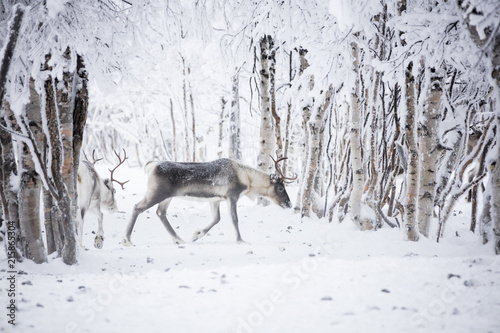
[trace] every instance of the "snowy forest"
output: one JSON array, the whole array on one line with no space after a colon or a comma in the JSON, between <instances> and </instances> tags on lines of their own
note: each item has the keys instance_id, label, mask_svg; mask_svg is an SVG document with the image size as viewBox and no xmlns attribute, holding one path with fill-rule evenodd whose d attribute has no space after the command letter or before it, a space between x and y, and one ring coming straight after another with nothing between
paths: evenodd
<instances>
[{"instance_id":1,"label":"snowy forest","mask_svg":"<svg viewBox=\"0 0 500 333\"><path fill-rule=\"evenodd\" d=\"M360 230L377 230L384 225L399 229L411 242L425 236L438 242L458 199L466 195L472 206L469 230L482 235L484 243L495 242L496 253L500 253L500 168L494 168L500 147L498 140L500 67L500 4L496 1L330 1L293 0L283 1L90 1L1 1L2 70L1 75L1 198L4 235L7 221L15 225L17 255L43 263L47 253L58 252L69 265L77 262L74 240L76 173L82 151L95 151L111 160L115 149L128 149L131 163L140 166L149 160L207 161L226 156L273 173L272 156L287 156L285 171L298 174L295 211L303 217L316 216L340 223L347 214ZM42 242L41 228L45 227L47 240Z\"/></svg>"},{"instance_id":2,"label":"snowy forest","mask_svg":"<svg viewBox=\"0 0 500 333\"><path fill-rule=\"evenodd\" d=\"M193 313L213 324L212 331L275 332L292 325L288 332L304 330L301 310L295 305L314 295L308 315L337 314L336 301L346 295L327 286L333 280L352 288L358 306L376 300L383 303L366 308L367 315L343 309L339 315L356 314L358 331L385 327L381 317L405 318L392 327L404 332L409 327L438 331L478 324L492 330L500 296L493 288L500 250L500 91L500 2L496 0L83 0L0 0L0 236L2 269L25 272L3 276L21 281L2 290L17 307L10 310L11 316L24 307L24 329L40 330L32 320L56 328L44 314L59 303L58 314L77 313L78 318L61 326L59 331L76 332L97 320L106 332L128 331L135 309L131 306L118 315L110 304L137 301L150 292L147 304L164 310L165 295L183 300L190 291L195 302L178 302L177 319L196 328ZM270 174L276 173L274 159L281 159L283 173L294 179L286 188L294 207L286 212L264 200L238 205L244 232L254 244L230 245L213 238L180 246L172 245L164 229L137 229L138 246L125 249L119 242L134 203L145 190L143 170L148 161L205 162L227 157ZM106 242L103 249L82 248L77 241L77 184L79 164L91 157L103 179L124 150L128 158L118 173L123 187L114 187L122 203L115 218L105 215ZM170 216L180 234L195 219L183 217L191 212L208 221L204 208L179 206ZM475 313L483 320L455 316L467 312L476 296L487 310ZM411 288L402 284L420 285L423 297L409 306ZM441 291L428 291L428 283L447 287L454 297L445 299ZM383 296L371 296L365 277L371 277ZM380 261L390 251L380 249L398 243L398 248L389 247L402 258ZM358 254L371 270L369 276L351 260ZM132 275L151 284L146 291L129 282ZM139 276L136 259L156 268ZM339 320L317 329L325 332L350 322ZM398 280L382 268L402 266ZM354 279L335 275L348 269L359 272ZM430 258L452 253L460 257L445 261ZM175 284L175 290L160 284L165 278ZM61 296L49 293L65 282ZM230 324L222 318L230 302ZM423 253L429 261L408 262ZM472 252L482 255L481 259L463 259ZM10 290L22 290L21 296L11 297ZM470 271L482 281L466 279ZM107 287L98 288L100 281L110 281ZM150 324L162 323L161 313ZM317 249L311 240L321 236ZM280 319L284 310L292 320ZM277 283L261 290L268 280ZM225 229L212 233L223 238ZM125 286L136 294L122 293ZM305 287L317 278L316 287ZM317 310L326 303L330 310Z\"/></svg>"}]
</instances>

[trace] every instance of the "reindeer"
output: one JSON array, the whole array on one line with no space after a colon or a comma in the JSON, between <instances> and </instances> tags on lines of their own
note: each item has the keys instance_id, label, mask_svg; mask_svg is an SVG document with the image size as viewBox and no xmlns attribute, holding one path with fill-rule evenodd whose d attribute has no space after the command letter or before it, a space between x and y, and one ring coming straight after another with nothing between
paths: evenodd
<instances>
[{"instance_id":1,"label":"reindeer","mask_svg":"<svg viewBox=\"0 0 500 333\"><path fill-rule=\"evenodd\" d=\"M175 245L185 243L174 230L167 219L166 212L173 197L190 197L209 201L213 217L212 221L206 228L196 231L192 238L193 242L201 238L220 221L220 202L227 201L235 232L237 242L243 242L238 225L237 202L240 197L245 195L253 199L259 196L268 197L275 203L284 208L288 208L292 206L284 185L296 179L285 177L282 170L278 167L278 163L287 157L283 157L277 160L273 159L277 173L269 175L264 172L242 164L233 160L223 158L210 162L203 163L159 162L150 162L144 167L147 175L147 190L143 199L135 205L122 243L124 245L132 245L131 236L138 215L153 206L159 204L156 213L172 238Z\"/></svg>"},{"instance_id":2,"label":"reindeer","mask_svg":"<svg viewBox=\"0 0 500 333\"><path fill-rule=\"evenodd\" d=\"M105 209L110 213L115 213L117 210L117 204L115 198L115 190L112 183L115 182L121 185L122 189L128 181L122 182L117 181L113 176L114 171L128 158L124 149L124 156L123 161L119 154L114 151L119 160L119 164L113 169L109 170L111 174L109 179L102 180L94 168L96 162L103 159L95 159L95 150L92 155L93 161L91 163L85 155L87 160L82 160L79 165L78 171L77 194L77 207L78 237L80 246L84 249L83 242L83 229L85 214L90 211L97 215L98 221L98 230L94 242L94 246L99 249L102 248L104 239L103 222L103 214L101 209Z\"/></svg>"}]
</instances>

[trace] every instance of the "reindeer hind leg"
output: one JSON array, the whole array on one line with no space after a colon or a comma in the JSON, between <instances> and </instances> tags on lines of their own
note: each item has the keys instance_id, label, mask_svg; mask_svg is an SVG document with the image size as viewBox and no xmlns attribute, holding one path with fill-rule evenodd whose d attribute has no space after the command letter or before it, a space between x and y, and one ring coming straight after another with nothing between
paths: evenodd
<instances>
[{"instance_id":1,"label":"reindeer hind leg","mask_svg":"<svg viewBox=\"0 0 500 333\"><path fill-rule=\"evenodd\" d=\"M193 234L192 241L194 242L205 235L207 233L220 221L220 201L216 201L210 203L213 219L211 223L206 227L204 229L195 231L194 236Z\"/></svg>"}]
</instances>

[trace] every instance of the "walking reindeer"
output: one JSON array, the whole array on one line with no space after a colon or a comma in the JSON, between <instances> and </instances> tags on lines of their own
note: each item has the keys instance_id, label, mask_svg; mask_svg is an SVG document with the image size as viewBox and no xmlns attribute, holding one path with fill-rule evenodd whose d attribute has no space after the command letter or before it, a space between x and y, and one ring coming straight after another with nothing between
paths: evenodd
<instances>
[{"instance_id":1,"label":"walking reindeer","mask_svg":"<svg viewBox=\"0 0 500 333\"><path fill-rule=\"evenodd\" d=\"M98 230L94 242L94 246L99 249L102 248L104 239L103 222L103 216L102 209L106 209L110 213L115 213L117 210L117 203L115 197L115 190L112 183L115 182L121 185L122 189L128 181L120 182L113 178L113 174L116 169L126 161L127 157L124 149L124 159L115 151L115 155L118 157L119 163L114 169L110 170L110 178L102 180L94 168L96 162L103 159L95 159L95 150L92 155L93 163L87 159L80 162L78 170L77 193L77 210L78 238L80 246L83 247L83 231L84 219L88 211L92 212L98 217Z\"/></svg>"},{"instance_id":2,"label":"walking reindeer","mask_svg":"<svg viewBox=\"0 0 500 333\"><path fill-rule=\"evenodd\" d=\"M284 185L296 179L285 177L282 170L278 167L278 163L287 157L283 157L277 160L273 159L277 173L269 175L264 172L229 159L220 159L210 162L201 163L161 162L150 162L144 167L147 175L147 190L143 199L138 203L134 207L122 244L127 245L132 245L131 236L138 215L153 206L159 204L156 213L172 238L175 244L185 243L177 234L170 224L166 216L167 209L173 197L193 197L209 201L213 217L212 222L205 228L194 233L192 240L194 242L203 236L220 221L220 202L227 201L235 232L237 242L243 242L238 225L237 202L240 197L245 195L253 199L259 196L267 197L283 208L288 208L292 206Z\"/></svg>"}]
</instances>

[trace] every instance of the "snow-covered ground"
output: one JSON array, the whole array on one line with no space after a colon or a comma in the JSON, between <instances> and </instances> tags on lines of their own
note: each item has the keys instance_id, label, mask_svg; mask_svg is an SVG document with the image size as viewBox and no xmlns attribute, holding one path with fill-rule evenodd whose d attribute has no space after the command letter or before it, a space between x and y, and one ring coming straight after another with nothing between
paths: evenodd
<instances>
[{"instance_id":1,"label":"snow-covered ground","mask_svg":"<svg viewBox=\"0 0 500 333\"><path fill-rule=\"evenodd\" d=\"M222 220L208 235L194 243L188 242L195 231L211 221L208 203L174 200L168 212L169 220L187 244L180 246L175 245L152 209L139 216L132 238L135 247L124 247L119 244L133 205L142 198L145 188L145 177L141 169L130 169L119 173L131 179L124 191L118 188L119 212L113 215L105 214L105 239L102 251L92 247L97 221L93 216L86 219L84 242L89 251L80 251L78 265L70 267L63 264L60 259L51 259L50 263L39 265L28 262L18 263L16 328L7 323L6 297L8 286L7 264L3 250L0 259L0 290L3 312L0 322L1 332L274 332L500 332L500 256L493 256L491 246L483 246L477 237L468 232L469 206L457 207L456 215L449 221L445 237L440 244L424 239L416 243L404 241L402 230L384 228L375 232L361 232L347 219L341 224L313 218L300 220L300 216L277 206L261 207L246 198L239 201L240 230L247 244L237 244L225 203L222 207ZM295 200L295 190L290 188L291 198Z\"/></svg>"}]
</instances>

